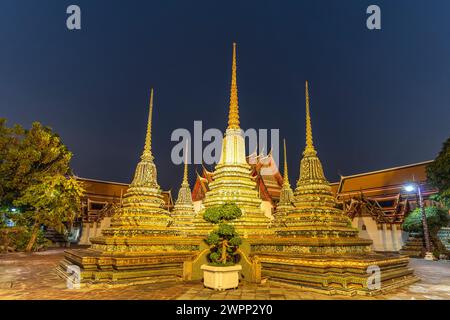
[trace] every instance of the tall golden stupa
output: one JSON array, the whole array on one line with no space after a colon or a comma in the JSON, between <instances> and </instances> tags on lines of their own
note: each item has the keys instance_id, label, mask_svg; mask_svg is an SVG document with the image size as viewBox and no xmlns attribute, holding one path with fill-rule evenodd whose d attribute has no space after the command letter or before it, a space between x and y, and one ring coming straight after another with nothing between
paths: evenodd
<instances>
[{"instance_id":1,"label":"tall golden stupa","mask_svg":"<svg viewBox=\"0 0 450 320\"><path fill-rule=\"evenodd\" d=\"M284 164L283 179L283 183L282 187L280 191L280 198L276 208L275 223L275 227L284 226L285 224L285 220L287 213L291 212L294 207L293 203L294 199L294 195L289 180L288 172L287 157L286 142L284 139L283 143L284 147Z\"/></svg>"},{"instance_id":2,"label":"tall golden stupa","mask_svg":"<svg viewBox=\"0 0 450 320\"><path fill-rule=\"evenodd\" d=\"M350 220L341 209L337 208L329 184L324 175L321 163L314 148L310 115L308 84L306 82L306 143L300 166L300 175L294 195L294 206L286 212L281 222L276 228L276 236L262 239L250 240L251 246L251 257L260 261L262 277L267 277L271 280L294 284L303 288L329 294L372 295L417 281L411 269L407 267L409 261L408 257L395 254L382 255L371 251L371 240L358 238L358 230L352 227ZM379 270L379 287L371 277L374 270Z\"/></svg>"},{"instance_id":3,"label":"tall golden stupa","mask_svg":"<svg viewBox=\"0 0 450 320\"><path fill-rule=\"evenodd\" d=\"M313 144L313 140L310 113L308 82L305 85L306 109L306 144L303 153L303 157L300 164L300 174L294 194L294 201L295 208L288 213L284 220L285 227L276 232L280 235L307 236L323 238L356 238L359 231L351 226L351 220L346 216L342 210L336 208L335 198L332 194L330 186L324 175L322 165ZM367 250L366 248L371 245L370 241L360 239L361 241L359 249L363 252Z\"/></svg>"},{"instance_id":4,"label":"tall golden stupa","mask_svg":"<svg viewBox=\"0 0 450 320\"><path fill-rule=\"evenodd\" d=\"M172 234L177 234L177 230L169 230L167 227L170 221L170 216L168 211L163 209L164 201L161 193L161 189L157 181L157 170L154 161L154 157L152 153L152 136L153 90L151 90L147 130L144 148L141 159L136 168L134 178L123 198L123 206L118 214L114 215L111 222L111 227L103 231L103 237L96 239L90 239L93 244L93 248L102 247L105 241L108 236L125 236ZM112 247L105 246L106 250Z\"/></svg>"},{"instance_id":5,"label":"tall golden stupa","mask_svg":"<svg viewBox=\"0 0 450 320\"><path fill-rule=\"evenodd\" d=\"M188 180L188 164L186 158L184 165L183 178L181 186L178 193L178 196L171 214L172 217L171 228L178 231L183 235L191 234L194 227L193 224L195 218L195 214L191 191Z\"/></svg>"},{"instance_id":6,"label":"tall golden stupa","mask_svg":"<svg viewBox=\"0 0 450 320\"><path fill-rule=\"evenodd\" d=\"M236 71L237 67L236 58L236 43L233 43L232 70L228 124L222 144L221 156L213 174L213 180L209 185L209 190L206 194L203 203L204 208L220 205L229 202L234 202L240 207L243 213L241 217L234 223L240 233L245 236L260 236L273 232L268 228L269 220L264 214L261 208L261 202L256 186L256 182L251 175L251 167L247 160L245 152L245 141L241 127L240 129L238 98L237 80ZM201 219L203 212L200 212L197 227L198 233L205 235L205 230L209 230L213 227Z\"/></svg>"}]
</instances>

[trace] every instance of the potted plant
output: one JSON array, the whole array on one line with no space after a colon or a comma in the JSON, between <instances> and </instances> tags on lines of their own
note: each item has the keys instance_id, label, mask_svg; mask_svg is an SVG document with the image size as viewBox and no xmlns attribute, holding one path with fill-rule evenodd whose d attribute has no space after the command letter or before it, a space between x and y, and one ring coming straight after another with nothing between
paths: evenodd
<instances>
[{"instance_id":1,"label":"potted plant","mask_svg":"<svg viewBox=\"0 0 450 320\"><path fill-rule=\"evenodd\" d=\"M217 290L224 290L238 287L239 281L239 271L243 268L237 264L239 256L236 252L242 241L235 229L233 225L226 223L232 220L236 219L242 215L241 209L233 203L227 203L220 206L211 207L205 210L204 219L207 221L217 225L217 226L208 236L204 241L209 245L211 251L208 256L209 263L201 266L202 271L203 269L204 286L210 288Z\"/></svg>"}]
</instances>

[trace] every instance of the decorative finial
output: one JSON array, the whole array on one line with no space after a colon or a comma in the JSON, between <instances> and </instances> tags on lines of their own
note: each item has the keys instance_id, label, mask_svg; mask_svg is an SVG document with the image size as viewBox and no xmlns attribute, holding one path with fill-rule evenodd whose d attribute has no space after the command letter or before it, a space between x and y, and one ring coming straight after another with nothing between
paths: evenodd
<instances>
[{"instance_id":1,"label":"decorative finial","mask_svg":"<svg viewBox=\"0 0 450 320\"><path fill-rule=\"evenodd\" d=\"M283 181L285 184L289 184L288 171L287 156L286 145L286 141L287 140L283 139L284 145L284 164Z\"/></svg>"},{"instance_id":2,"label":"decorative finial","mask_svg":"<svg viewBox=\"0 0 450 320\"><path fill-rule=\"evenodd\" d=\"M238 108L238 91L237 87L236 66L236 43L233 43L232 71L231 88L230 97L229 112L228 129L239 129L240 127Z\"/></svg>"},{"instance_id":3,"label":"decorative finial","mask_svg":"<svg viewBox=\"0 0 450 320\"><path fill-rule=\"evenodd\" d=\"M308 81L306 81L305 84L305 88L306 108L306 144L304 152L304 154L309 153L317 154L316 153L313 143L312 129L311 122L310 113L309 92L308 85Z\"/></svg>"},{"instance_id":4,"label":"decorative finial","mask_svg":"<svg viewBox=\"0 0 450 320\"><path fill-rule=\"evenodd\" d=\"M149 112L148 118L147 131L145 140L145 144L143 153L141 157L141 159L153 159L151 147L152 139L152 122L153 102L153 89L152 87L150 95Z\"/></svg>"},{"instance_id":5,"label":"decorative finial","mask_svg":"<svg viewBox=\"0 0 450 320\"><path fill-rule=\"evenodd\" d=\"M184 173L183 178L182 185L188 185L188 141L186 141L186 151L184 163Z\"/></svg>"}]
</instances>

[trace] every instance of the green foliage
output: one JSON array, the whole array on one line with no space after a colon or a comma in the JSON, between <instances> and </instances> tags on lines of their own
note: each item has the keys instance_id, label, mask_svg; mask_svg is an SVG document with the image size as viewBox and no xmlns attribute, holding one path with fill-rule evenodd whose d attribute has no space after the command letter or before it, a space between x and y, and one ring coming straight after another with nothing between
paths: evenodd
<instances>
[{"instance_id":1,"label":"green foliage","mask_svg":"<svg viewBox=\"0 0 450 320\"><path fill-rule=\"evenodd\" d=\"M220 242L221 239L220 236L217 231L212 231L205 240L205 242L209 245L214 245Z\"/></svg>"},{"instance_id":2,"label":"green foliage","mask_svg":"<svg viewBox=\"0 0 450 320\"><path fill-rule=\"evenodd\" d=\"M13 202L14 205L20 207L28 209L21 215L17 215L15 222L19 225L25 225L37 223L56 229L59 232L63 232L67 222L71 223L76 213L80 211L80 207L81 203L80 198L83 194L83 190L75 178L61 175L56 175L52 177L47 176L43 178L40 184L32 184L22 192L20 197Z\"/></svg>"},{"instance_id":3,"label":"green foliage","mask_svg":"<svg viewBox=\"0 0 450 320\"><path fill-rule=\"evenodd\" d=\"M442 227L447 225L449 221L449 216L447 211L441 208L435 207L425 207L425 213L429 230L430 233L435 234ZM410 232L417 232L423 235L422 213L420 208L417 208L407 216L403 224L403 230Z\"/></svg>"},{"instance_id":4,"label":"green foliage","mask_svg":"<svg viewBox=\"0 0 450 320\"><path fill-rule=\"evenodd\" d=\"M204 219L207 221L218 225L216 229L211 232L205 240L205 241L211 248L211 252L208 257L211 265L222 266L226 266L235 264L239 257L236 252L242 241L235 229L233 225L227 224L227 222L236 219L242 215L241 209L236 205L232 203L227 203L221 206L211 207L205 210Z\"/></svg>"},{"instance_id":5,"label":"green foliage","mask_svg":"<svg viewBox=\"0 0 450 320\"><path fill-rule=\"evenodd\" d=\"M204 215L205 220L214 224L217 224L223 221L230 221L239 218L242 214L241 209L236 205L232 203L227 203L221 206L211 207L206 209Z\"/></svg>"},{"instance_id":6,"label":"green foliage","mask_svg":"<svg viewBox=\"0 0 450 320\"><path fill-rule=\"evenodd\" d=\"M24 231L20 233L18 233L16 238L14 239L13 240L15 244L17 252L18 251L24 251L29 243L32 236L32 231L31 233L29 229L24 229ZM52 242L44 237L44 232L41 230L39 230L38 234L35 241L34 242L32 247L32 251L42 250L47 248L47 247Z\"/></svg>"},{"instance_id":7,"label":"green foliage","mask_svg":"<svg viewBox=\"0 0 450 320\"><path fill-rule=\"evenodd\" d=\"M17 251L24 251L29 243L32 236L32 232L28 228L24 227L13 227L11 228L6 228L0 229L0 252ZM33 251L44 250L50 245L51 241L45 238L43 230L39 230L36 239L33 244L32 249Z\"/></svg>"},{"instance_id":8,"label":"green foliage","mask_svg":"<svg viewBox=\"0 0 450 320\"><path fill-rule=\"evenodd\" d=\"M80 209L80 198L84 191L81 184L73 177L69 166L72 155L58 137L50 128L42 126L39 122L34 122L28 131L17 125L11 128L7 128L5 119L0 119L0 208L3 208L2 213L8 215L18 225L26 228L31 234L26 250L31 250L34 246L33 242L39 241L40 229L42 225L61 231L71 222ZM18 213L10 215L9 209L13 206L18 207Z\"/></svg>"},{"instance_id":9,"label":"green foliage","mask_svg":"<svg viewBox=\"0 0 450 320\"><path fill-rule=\"evenodd\" d=\"M448 207L450 207L450 136L443 145L442 149L435 160L430 164L426 167L427 177L428 181L435 187L439 190L439 199L442 203Z\"/></svg>"},{"instance_id":10,"label":"green foliage","mask_svg":"<svg viewBox=\"0 0 450 320\"><path fill-rule=\"evenodd\" d=\"M6 213L5 213L1 211L0 212L0 229L4 228L8 225L6 224L7 218Z\"/></svg>"}]
</instances>

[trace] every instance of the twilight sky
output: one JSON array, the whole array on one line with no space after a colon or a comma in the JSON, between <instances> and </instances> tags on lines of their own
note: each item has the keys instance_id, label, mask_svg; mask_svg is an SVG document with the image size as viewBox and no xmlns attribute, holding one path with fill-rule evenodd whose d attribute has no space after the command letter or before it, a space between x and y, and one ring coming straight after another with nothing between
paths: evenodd
<instances>
[{"instance_id":1,"label":"twilight sky","mask_svg":"<svg viewBox=\"0 0 450 320\"><path fill-rule=\"evenodd\" d=\"M161 187L177 189L181 182L182 168L171 163L170 152L175 143L169 140L173 129L185 128L193 132L194 120L203 120L203 128L226 129L232 42L238 42L238 79L241 128L280 128L280 136L287 139L291 184L297 180L300 156L304 146L304 81L309 79L313 129L315 144L329 181L338 181L339 174L348 175L434 159L450 132L450 2L445 0L347 1L161 1L1 0L0 8L0 117L6 117L10 124L19 123L27 127L35 120L54 128L74 154L72 165L76 174L83 177L124 182L130 182L143 147L150 86L155 88L153 146ZM80 5L82 14L82 31L69 31L66 27L66 7L71 4ZM371 3L381 6L382 30L371 31L366 28L366 9ZM191 169L191 183L195 177Z\"/></svg>"}]
</instances>

